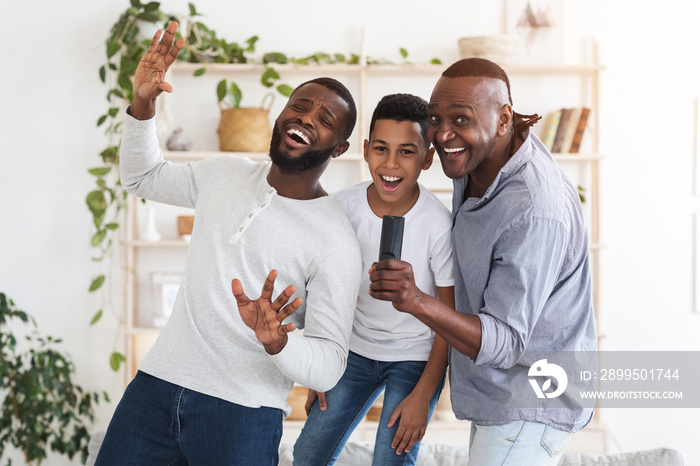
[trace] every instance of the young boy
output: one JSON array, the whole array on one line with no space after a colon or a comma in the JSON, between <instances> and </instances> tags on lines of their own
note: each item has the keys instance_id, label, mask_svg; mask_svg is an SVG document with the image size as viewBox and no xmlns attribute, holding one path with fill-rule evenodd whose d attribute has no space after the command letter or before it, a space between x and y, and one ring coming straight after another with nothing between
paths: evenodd
<instances>
[{"instance_id":1,"label":"young boy","mask_svg":"<svg viewBox=\"0 0 700 466\"><path fill-rule=\"evenodd\" d=\"M350 351L346 371L336 386L325 394L310 390L306 406L308 418L294 448L294 466L316 466L334 463L351 434L381 392L385 390L382 410L376 437L373 464L382 466L415 464L421 440L442 389L447 362L447 343L416 318L396 311L389 302L379 301L369 296L369 274L362 278L350 343ZM454 303L450 213L435 195L417 182L420 172L430 167L434 153L427 138L428 118L426 101L410 94L393 94L382 98L372 115L369 140L364 140L364 156L373 179L337 192L334 197L351 221L360 242L364 270L368 271L378 258L383 215L401 216L405 218L402 259L413 264L415 279L421 289L450 305Z\"/></svg>"}]
</instances>

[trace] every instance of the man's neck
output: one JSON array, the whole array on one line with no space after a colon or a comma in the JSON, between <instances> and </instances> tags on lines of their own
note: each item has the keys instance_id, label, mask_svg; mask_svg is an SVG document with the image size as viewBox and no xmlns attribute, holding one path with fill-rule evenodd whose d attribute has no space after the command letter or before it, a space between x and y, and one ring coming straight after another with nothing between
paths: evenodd
<instances>
[{"instance_id":1,"label":"man's neck","mask_svg":"<svg viewBox=\"0 0 700 466\"><path fill-rule=\"evenodd\" d=\"M280 196L300 200L307 200L314 199L328 195L321 185L319 181L321 175L324 167L319 170L318 168L292 174L280 171L278 167L273 164L267 177L268 182L277 192Z\"/></svg>"},{"instance_id":2,"label":"man's neck","mask_svg":"<svg viewBox=\"0 0 700 466\"><path fill-rule=\"evenodd\" d=\"M513 140L509 140L505 147L495 147L497 156L493 158L486 159L478 168L468 175L468 182L465 191L465 200L470 197L482 198L493 182L500 171L510 159L515 152L521 147L524 141L521 137L517 137Z\"/></svg>"}]
</instances>

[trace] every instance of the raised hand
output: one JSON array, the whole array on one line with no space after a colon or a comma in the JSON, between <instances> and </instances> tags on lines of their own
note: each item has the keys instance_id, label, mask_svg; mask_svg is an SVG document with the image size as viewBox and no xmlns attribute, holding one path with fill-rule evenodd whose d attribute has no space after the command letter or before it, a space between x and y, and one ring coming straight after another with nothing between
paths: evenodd
<instances>
[{"instance_id":1,"label":"raised hand","mask_svg":"<svg viewBox=\"0 0 700 466\"><path fill-rule=\"evenodd\" d=\"M155 112L155 99L163 92L172 92L172 85L164 81L165 75L169 68L173 64L184 44L185 39L182 37L174 43L174 37L178 26L177 22L171 22L165 31L157 30L147 50L141 59L134 76L134 89L135 95L131 110L133 116L140 119L151 118Z\"/></svg>"},{"instance_id":2,"label":"raised hand","mask_svg":"<svg viewBox=\"0 0 700 466\"><path fill-rule=\"evenodd\" d=\"M237 279L232 280L232 291L237 303L239 312L245 324L253 330L257 339L261 342L269 354L276 354L283 349L287 342L287 334L294 330L294 323L282 324L285 319L301 306L303 301L299 296L289 304L287 303L295 291L294 285L290 285L278 296L276 300L272 301L272 295L274 288L274 282L277 276L277 270L272 270L268 275L265 281L260 298L252 301L245 294L241 282Z\"/></svg>"}]
</instances>

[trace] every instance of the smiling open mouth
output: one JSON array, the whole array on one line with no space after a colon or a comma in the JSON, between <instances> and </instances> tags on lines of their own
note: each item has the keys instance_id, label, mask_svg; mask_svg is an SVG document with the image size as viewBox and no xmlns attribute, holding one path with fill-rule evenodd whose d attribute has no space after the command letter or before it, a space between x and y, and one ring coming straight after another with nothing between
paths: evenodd
<instances>
[{"instance_id":1,"label":"smiling open mouth","mask_svg":"<svg viewBox=\"0 0 700 466\"><path fill-rule=\"evenodd\" d=\"M290 129L287 131L287 135L293 140L298 143L307 145L311 144L309 138L300 131L297 129Z\"/></svg>"},{"instance_id":2,"label":"smiling open mouth","mask_svg":"<svg viewBox=\"0 0 700 466\"><path fill-rule=\"evenodd\" d=\"M443 152L448 156L455 156L460 154L466 150L465 148L442 148Z\"/></svg>"},{"instance_id":3,"label":"smiling open mouth","mask_svg":"<svg viewBox=\"0 0 700 466\"><path fill-rule=\"evenodd\" d=\"M391 176L387 176L381 175L380 178L382 182L382 184L385 188L386 189L390 191L397 189L399 185L403 180L402 178Z\"/></svg>"}]
</instances>

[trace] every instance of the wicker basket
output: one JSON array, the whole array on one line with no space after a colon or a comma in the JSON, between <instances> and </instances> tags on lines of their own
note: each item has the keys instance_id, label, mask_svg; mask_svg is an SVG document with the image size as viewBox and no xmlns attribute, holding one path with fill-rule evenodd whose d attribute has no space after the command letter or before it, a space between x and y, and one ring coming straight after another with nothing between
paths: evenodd
<instances>
[{"instance_id":1,"label":"wicker basket","mask_svg":"<svg viewBox=\"0 0 700 466\"><path fill-rule=\"evenodd\" d=\"M272 132L268 115L275 97L271 92L264 96L260 108L250 107L221 109L221 117L219 126L217 130L219 137L219 146L221 151L254 152L268 152Z\"/></svg>"},{"instance_id":2,"label":"wicker basket","mask_svg":"<svg viewBox=\"0 0 700 466\"><path fill-rule=\"evenodd\" d=\"M474 57L488 59L500 65L508 65L513 59L517 50L517 37L506 35L495 35L492 36L463 37L458 40L461 58L469 58Z\"/></svg>"}]
</instances>

